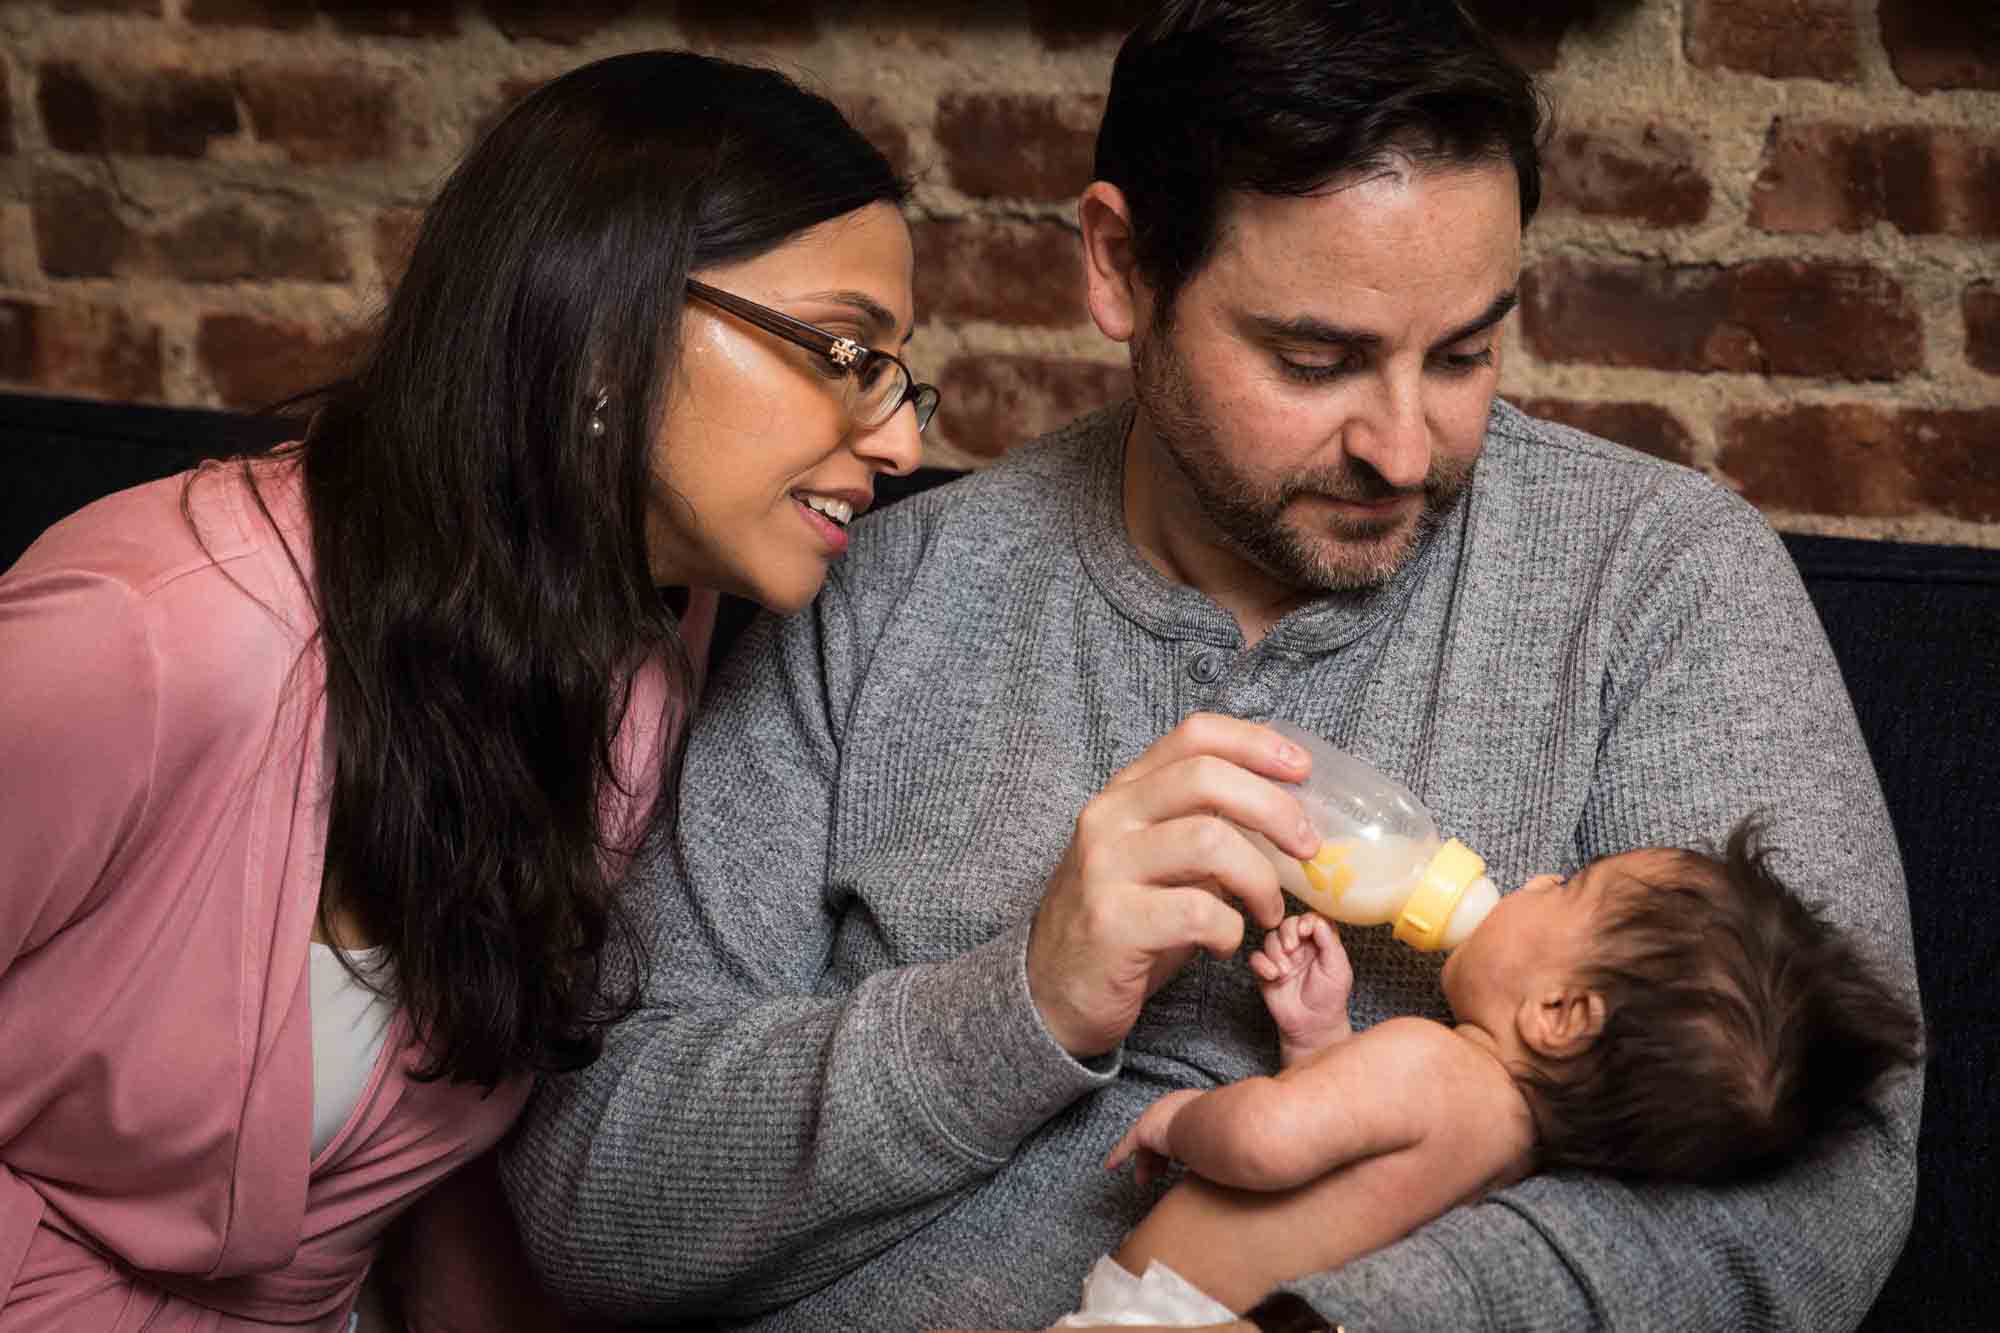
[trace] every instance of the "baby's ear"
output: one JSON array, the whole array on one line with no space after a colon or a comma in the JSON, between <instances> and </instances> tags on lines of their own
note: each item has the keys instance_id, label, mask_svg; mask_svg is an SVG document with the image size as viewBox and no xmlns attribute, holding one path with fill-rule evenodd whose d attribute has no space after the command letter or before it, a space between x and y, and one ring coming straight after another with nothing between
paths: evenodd
<instances>
[{"instance_id":1,"label":"baby's ear","mask_svg":"<svg viewBox=\"0 0 2000 1333\"><path fill-rule=\"evenodd\" d=\"M1537 1055L1556 1060L1568 1058L1587 1050L1603 1030L1608 1012L1602 993L1571 983L1564 984L1523 1000L1517 1015L1517 1028L1522 1042Z\"/></svg>"}]
</instances>

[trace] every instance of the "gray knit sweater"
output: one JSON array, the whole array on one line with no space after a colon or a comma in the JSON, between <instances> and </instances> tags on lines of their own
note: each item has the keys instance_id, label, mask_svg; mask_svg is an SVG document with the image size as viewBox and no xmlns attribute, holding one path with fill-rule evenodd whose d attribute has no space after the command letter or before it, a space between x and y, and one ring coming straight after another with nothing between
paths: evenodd
<instances>
[{"instance_id":1,"label":"gray knit sweater","mask_svg":"<svg viewBox=\"0 0 2000 1333\"><path fill-rule=\"evenodd\" d=\"M637 883L655 960L648 1001L591 1069L544 1089L504 1167L536 1261L569 1300L672 1327L705 1316L766 1329L1038 1328L1075 1305L1082 1276L1153 1201L1099 1159L1153 1097L1274 1069L1276 1039L1247 966L1199 957L1151 1001L1121 1049L1094 1067L1073 1061L1047 1035L1029 1001L1023 964L1028 923L1082 806L1116 771L1194 710L1294 719L1401 779L1509 885L1628 847L1717 839L1753 807L1774 812L1779 869L1915 988L1908 911L1893 834L1835 664L1784 549L1753 510L1705 478L1497 405L1469 495L1390 585L1296 610L1249 651L1227 612L1148 566L1125 537L1119 502L1124 407L1083 419L975 476L900 503L856 526L852 550L808 613L758 622L713 685L685 764L681 868L659 856ZM1544 1174L1450 1215L1368 1259L1294 1285L1352 1330L1844 1328L1858 1321L1898 1253L1912 1207L1920 1080L1908 1076L1887 1097L1888 1115L1765 1183L1722 1190L1627 1185L1579 1173ZM1357 1026L1405 1012L1443 1017L1435 959L1406 950L1381 929L1348 931Z\"/></svg>"}]
</instances>

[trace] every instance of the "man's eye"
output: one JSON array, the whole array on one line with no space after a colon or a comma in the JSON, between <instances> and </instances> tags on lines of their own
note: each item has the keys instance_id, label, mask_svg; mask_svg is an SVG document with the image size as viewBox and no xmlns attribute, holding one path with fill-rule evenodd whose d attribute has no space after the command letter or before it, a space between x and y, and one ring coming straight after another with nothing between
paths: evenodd
<instances>
[{"instance_id":1,"label":"man's eye","mask_svg":"<svg viewBox=\"0 0 2000 1333\"><path fill-rule=\"evenodd\" d=\"M1356 368L1359 359L1351 355L1344 355L1332 361L1300 362L1284 356L1278 357L1279 366L1286 376L1300 382L1307 383L1321 382L1351 371Z\"/></svg>"},{"instance_id":2,"label":"man's eye","mask_svg":"<svg viewBox=\"0 0 2000 1333\"><path fill-rule=\"evenodd\" d=\"M1452 352L1444 354L1440 361L1441 368L1449 373L1460 374L1467 374L1493 363L1493 348L1489 346L1474 352Z\"/></svg>"}]
</instances>

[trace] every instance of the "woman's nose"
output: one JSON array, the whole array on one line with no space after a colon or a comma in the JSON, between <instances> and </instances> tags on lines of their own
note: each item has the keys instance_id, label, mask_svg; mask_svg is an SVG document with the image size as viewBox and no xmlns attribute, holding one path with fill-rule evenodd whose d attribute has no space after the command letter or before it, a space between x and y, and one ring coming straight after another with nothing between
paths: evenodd
<instances>
[{"instance_id":1,"label":"woman's nose","mask_svg":"<svg viewBox=\"0 0 2000 1333\"><path fill-rule=\"evenodd\" d=\"M914 404L905 402L885 421L878 426L857 432L852 446L858 457L877 463L885 472L899 476L913 472L922 463L922 443L917 424Z\"/></svg>"}]
</instances>

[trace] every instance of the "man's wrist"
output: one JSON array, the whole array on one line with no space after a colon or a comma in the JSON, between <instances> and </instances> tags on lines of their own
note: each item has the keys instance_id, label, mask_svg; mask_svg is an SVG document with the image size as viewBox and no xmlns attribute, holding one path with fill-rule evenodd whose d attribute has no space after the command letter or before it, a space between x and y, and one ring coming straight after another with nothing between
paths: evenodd
<instances>
[{"instance_id":1,"label":"man's wrist","mask_svg":"<svg viewBox=\"0 0 2000 1333\"><path fill-rule=\"evenodd\" d=\"M1262 1333L1345 1333L1342 1328L1320 1313L1304 1298L1292 1292L1278 1291L1266 1296L1244 1313L1244 1318Z\"/></svg>"}]
</instances>

